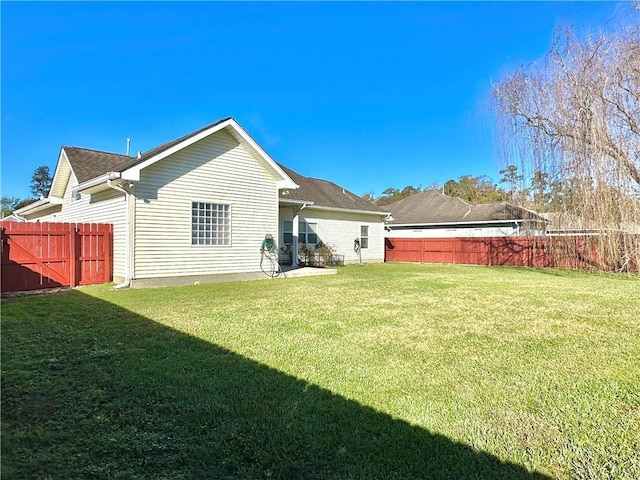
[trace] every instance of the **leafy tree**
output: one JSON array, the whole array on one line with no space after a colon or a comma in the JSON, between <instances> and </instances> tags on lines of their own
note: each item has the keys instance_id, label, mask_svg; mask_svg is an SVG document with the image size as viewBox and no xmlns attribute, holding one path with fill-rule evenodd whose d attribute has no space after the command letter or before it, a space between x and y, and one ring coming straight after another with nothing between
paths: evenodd
<instances>
[{"instance_id":1,"label":"leafy tree","mask_svg":"<svg viewBox=\"0 0 640 480\"><path fill-rule=\"evenodd\" d=\"M35 170L32 176L31 183L31 192L34 196L39 197L45 197L48 195L53 179L50 174L50 170L48 166L38 166Z\"/></svg>"},{"instance_id":2,"label":"leafy tree","mask_svg":"<svg viewBox=\"0 0 640 480\"><path fill-rule=\"evenodd\" d=\"M364 199L375 203L376 200L373 191L368 191L370 192L365 192L361 197Z\"/></svg>"},{"instance_id":3,"label":"leafy tree","mask_svg":"<svg viewBox=\"0 0 640 480\"><path fill-rule=\"evenodd\" d=\"M421 192L421 188L416 188L412 186L405 186L400 193L400 199L406 198L414 194Z\"/></svg>"},{"instance_id":4,"label":"leafy tree","mask_svg":"<svg viewBox=\"0 0 640 480\"><path fill-rule=\"evenodd\" d=\"M501 177L499 182L507 184L509 188L508 192L510 200L513 201L520 195L516 195L523 179L523 175L519 174L517 166L510 164L506 168L499 171Z\"/></svg>"},{"instance_id":5,"label":"leafy tree","mask_svg":"<svg viewBox=\"0 0 640 480\"><path fill-rule=\"evenodd\" d=\"M380 197L375 202L380 206L388 205L397 201L400 199L399 196L400 192L397 188L389 187L383 191Z\"/></svg>"},{"instance_id":6,"label":"leafy tree","mask_svg":"<svg viewBox=\"0 0 640 480\"><path fill-rule=\"evenodd\" d=\"M486 176L478 176L462 175L457 181L452 179L448 181L444 184L444 193L449 196L461 198L471 203L489 203L503 201L507 199L508 195L503 189L499 188Z\"/></svg>"},{"instance_id":7,"label":"leafy tree","mask_svg":"<svg viewBox=\"0 0 640 480\"><path fill-rule=\"evenodd\" d=\"M17 207L17 205L20 201L20 199L16 197L12 197L2 196L0 201L1 205L1 214L2 218L9 216Z\"/></svg>"},{"instance_id":8,"label":"leafy tree","mask_svg":"<svg viewBox=\"0 0 640 480\"><path fill-rule=\"evenodd\" d=\"M382 196L377 199L376 203L381 206L387 205L401 200L421 191L422 189L411 186L406 186L401 190L391 187L388 188L382 192Z\"/></svg>"},{"instance_id":9,"label":"leafy tree","mask_svg":"<svg viewBox=\"0 0 640 480\"><path fill-rule=\"evenodd\" d=\"M1 199L1 217L4 218L12 214L12 212L29 204L33 202L38 199L32 198L20 199L17 197L11 197L3 196Z\"/></svg>"},{"instance_id":10,"label":"leafy tree","mask_svg":"<svg viewBox=\"0 0 640 480\"><path fill-rule=\"evenodd\" d=\"M531 181L531 187L533 207L537 210L542 211L547 211L551 201L551 186L549 182L549 175L547 172L539 171L534 171Z\"/></svg>"}]
</instances>

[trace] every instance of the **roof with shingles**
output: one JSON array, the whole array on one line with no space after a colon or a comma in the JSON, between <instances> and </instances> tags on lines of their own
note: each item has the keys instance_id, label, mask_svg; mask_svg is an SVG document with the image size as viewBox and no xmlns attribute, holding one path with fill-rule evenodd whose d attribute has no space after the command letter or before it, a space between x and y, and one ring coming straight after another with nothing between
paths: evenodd
<instances>
[{"instance_id":1,"label":"roof with shingles","mask_svg":"<svg viewBox=\"0 0 640 480\"><path fill-rule=\"evenodd\" d=\"M430 190L418 193L394 203L384 206L392 214L393 220L386 222L391 225L412 225L452 223L490 222L512 220L541 219L535 213L518 206L505 202L482 204L471 204L459 198L447 196L436 190Z\"/></svg>"},{"instance_id":2,"label":"roof with shingles","mask_svg":"<svg viewBox=\"0 0 640 480\"><path fill-rule=\"evenodd\" d=\"M229 116L179 138L142 153L140 157L135 157L76 147L63 147L69 161L79 183L85 182L110 172L120 172L137 165L177 145L202 132L230 119ZM278 166L301 188L295 189L286 189L279 198L284 201L288 200L302 202L307 202L317 207L343 210L362 211L386 214L387 210L349 191L330 181L306 177L278 163Z\"/></svg>"},{"instance_id":3,"label":"roof with shingles","mask_svg":"<svg viewBox=\"0 0 640 480\"><path fill-rule=\"evenodd\" d=\"M363 211L385 214L389 211L380 207L374 203L359 196L349 191L330 181L319 179L306 177L279 163L280 168L297 184L299 185L299 189L289 189L282 192L280 198L281 200L285 200L301 202L308 202L315 207L323 207L333 209Z\"/></svg>"},{"instance_id":4,"label":"roof with shingles","mask_svg":"<svg viewBox=\"0 0 640 480\"><path fill-rule=\"evenodd\" d=\"M190 138L195 136L232 118L233 117L226 117L210 124L197 130L172 141L167 142L143 153L141 155L131 166L141 163L152 157L161 153L189 139Z\"/></svg>"},{"instance_id":5,"label":"roof with shingles","mask_svg":"<svg viewBox=\"0 0 640 480\"><path fill-rule=\"evenodd\" d=\"M65 146L63 149L66 155L79 183L82 183L110 172L118 172L127 168L136 162L137 158L125 155L100 151L77 147L71 147Z\"/></svg>"},{"instance_id":6,"label":"roof with shingles","mask_svg":"<svg viewBox=\"0 0 640 480\"><path fill-rule=\"evenodd\" d=\"M63 147L69 161L79 183L82 183L110 172L121 172L165 151L198 134L217 125L230 119L232 117L227 117L174 140L155 147L143 153L138 157L112 153L77 147Z\"/></svg>"}]
</instances>

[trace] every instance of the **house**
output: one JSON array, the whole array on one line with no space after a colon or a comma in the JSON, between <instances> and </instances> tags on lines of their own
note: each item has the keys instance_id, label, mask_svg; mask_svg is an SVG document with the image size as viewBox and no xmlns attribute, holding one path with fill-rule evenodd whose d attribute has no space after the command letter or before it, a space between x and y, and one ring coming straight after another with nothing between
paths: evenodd
<instances>
[{"instance_id":1,"label":"house","mask_svg":"<svg viewBox=\"0 0 640 480\"><path fill-rule=\"evenodd\" d=\"M447 196L435 189L418 193L394 203L385 206L392 216L387 221L387 237L402 238L482 237L534 235L543 235L545 231L545 220L533 212L507 202L480 204L473 205L459 198Z\"/></svg>"},{"instance_id":2,"label":"house","mask_svg":"<svg viewBox=\"0 0 640 480\"><path fill-rule=\"evenodd\" d=\"M294 260L299 257L298 244L314 245L322 243L330 246L336 254L344 255L346 262L351 263L358 261L381 262L384 258L384 220L389 213L374 203L360 197L329 181L305 177L289 169L283 165L279 165L282 169L300 188L294 189L285 188L280 191L280 245L292 245L292 256Z\"/></svg>"},{"instance_id":3,"label":"house","mask_svg":"<svg viewBox=\"0 0 640 480\"><path fill-rule=\"evenodd\" d=\"M330 182L306 178L275 162L233 118L226 118L134 157L75 147L61 147L49 196L15 211L19 216L31 221L112 223L114 227L113 269L115 279L125 285L148 285L181 284L239 278L260 271L260 245L266 234L275 235L281 246L297 253L299 242L314 246L321 241L330 246L348 262L360 261L352 246L356 237L362 246L362 260L381 263L384 258L384 222L387 212Z\"/></svg>"}]
</instances>

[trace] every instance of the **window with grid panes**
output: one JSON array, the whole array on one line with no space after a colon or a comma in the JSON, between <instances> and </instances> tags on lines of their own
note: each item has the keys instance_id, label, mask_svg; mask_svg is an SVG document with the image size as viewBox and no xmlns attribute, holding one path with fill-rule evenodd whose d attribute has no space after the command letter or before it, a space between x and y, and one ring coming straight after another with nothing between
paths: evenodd
<instances>
[{"instance_id":1,"label":"window with grid panes","mask_svg":"<svg viewBox=\"0 0 640 480\"><path fill-rule=\"evenodd\" d=\"M221 204L198 202L192 202L192 224L191 245L231 245L231 228L230 205L226 204Z\"/></svg>"}]
</instances>

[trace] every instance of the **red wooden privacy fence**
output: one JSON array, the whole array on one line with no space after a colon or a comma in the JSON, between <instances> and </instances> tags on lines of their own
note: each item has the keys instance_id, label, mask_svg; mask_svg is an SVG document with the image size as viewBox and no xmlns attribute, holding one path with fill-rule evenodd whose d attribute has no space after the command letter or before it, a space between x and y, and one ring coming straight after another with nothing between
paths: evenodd
<instances>
[{"instance_id":1,"label":"red wooden privacy fence","mask_svg":"<svg viewBox=\"0 0 640 480\"><path fill-rule=\"evenodd\" d=\"M112 278L112 251L113 233L111 224L34 223L10 222L0 222L2 255L1 292L11 292L51 288L63 286L75 286L110 282Z\"/></svg>"},{"instance_id":2,"label":"red wooden privacy fence","mask_svg":"<svg viewBox=\"0 0 640 480\"><path fill-rule=\"evenodd\" d=\"M385 261L394 262L440 263L542 267L576 268L605 267L599 264L596 238L585 236L548 239L544 237L476 237L454 238L386 238Z\"/></svg>"}]
</instances>

